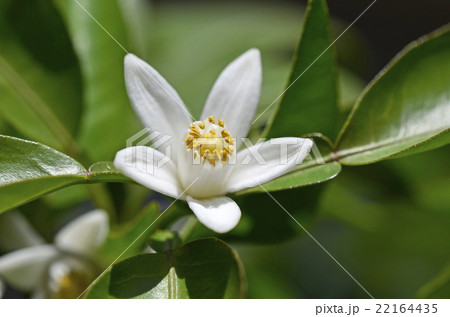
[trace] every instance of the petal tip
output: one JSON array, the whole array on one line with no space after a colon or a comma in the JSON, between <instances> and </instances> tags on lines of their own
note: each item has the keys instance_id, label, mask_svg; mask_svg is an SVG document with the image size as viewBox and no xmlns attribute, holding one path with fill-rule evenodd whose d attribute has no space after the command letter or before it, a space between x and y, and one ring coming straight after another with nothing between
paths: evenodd
<instances>
[{"instance_id":1,"label":"petal tip","mask_svg":"<svg viewBox=\"0 0 450 317\"><path fill-rule=\"evenodd\" d=\"M130 62L134 60L139 59L137 56L131 53L127 53L124 58L125 63Z\"/></svg>"},{"instance_id":2,"label":"petal tip","mask_svg":"<svg viewBox=\"0 0 450 317\"><path fill-rule=\"evenodd\" d=\"M201 223L211 230L221 234L228 232L235 228L241 217L241 211L237 204L231 199L227 197L220 197L204 200L197 200L187 195L186 200L189 206L196 216L200 223Z\"/></svg>"},{"instance_id":3,"label":"petal tip","mask_svg":"<svg viewBox=\"0 0 450 317\"><path fill-rule=\"evenodd\" d=\"M257 48L250 48L246 53L254 55L260 56L261 54L260 50Z\"/></svg>"},{"instance_id":4,"label":"petal tip","mask_svg":"<svg viewBox=\"0 0 450 317\"><path fill-rule=\"evenodd\" d=\"M147 63L135 55L131 53L129 53L125 55L124 60L125 70L132 70L138 68L142 69Z\"/></svg>"},{"instance_id":5,"label":"petal tip","mask_svg":"<svg viewBox=\"0 0 450 317\"><path fill-rule=\"evenodd\" d=\"M252 48L243 53L242 56L245 60L246 59L252 60L256 62L260 63L261 59L261 54L259 49L255 48Z\"/></svg>"}]
</instances>

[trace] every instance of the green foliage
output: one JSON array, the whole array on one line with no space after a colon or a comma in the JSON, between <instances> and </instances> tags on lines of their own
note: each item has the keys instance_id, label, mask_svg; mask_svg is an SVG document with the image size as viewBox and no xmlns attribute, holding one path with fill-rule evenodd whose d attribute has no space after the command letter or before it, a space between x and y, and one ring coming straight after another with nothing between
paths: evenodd
<instances>
[{"instance_id":1,"label":"green foliage","mask_svg":"<svg viewBox=\"0 0 450 317\"><path fill-rule=\"evenodd\" d=\"M16 207L41 196L61 188L71 185L90 182L95 183L95 182L116 181L118 180L127 181L125 177L112 170L107 168L100 170L98 164L92 171L88 171L78 162L66 155L39 143L23 140L16 138L0 135L0 147L2 150L0 153L0 212Z\"/></svg>"},{"instance_id":2,"label":"green foliage","mask_svg":"<svg viewBox=\"0 0 450 317\"><path fill-rule=\"evenodd\" d=\"M121 298L133 298L152 290L163 280L165 276L169 274L170 267L166 255L157 253L155 254L144 254L135 256L127 259L113 266L111 272L109 291L112 295ZM171 284L167 286L167 299L173 293L169 291L169 287L179 288L171 283ZM148 295L149 299L154 296Z\"/></svg>"},{"instance_id":3,"label":"green foliage","mask_svg":"<svg viewBox=\"0 0 450 317\"><path fill-rule=\"evenodd\" d=\"M313 132L324 132L329 135L334 136L338 107L335 47L330 47L331 41L328 12L326 1L320 0L309 1L302 32L294 58L288 83L279 103L267 128L269 137L298 136ZM341 170L340 164L333 161L333 147L330 141L320 134L307 135L315 139L315 146L309 159L292 172L260 186L244 190L236 195L262 193L258 195L252 195L239 199L239 203L243 212L242 222L232 235L255 242L279 242L303 233L299 228L292 225L292 219L282 211L278 203L282 204L295 217L301 216L302 220L306 223L310 221L315 210L321 188L316 186L310 190L292 190L299 187L321 183L334 178ZM277 191L288 190L268 196L266 192ZM300 196L305 202L301 205L297 203Z\"/></svg>"},{"instance_id":4,"label":"green foliage","mask_svg":"<svg viewBox=\"0 0 450 317\"><path fill-rule=\"evenodd\" d=\"M172 81L195 113L199 112L211 84L225 63L252 45L263 51L264 81L258 121L253 127L252 136L267 135L271 137L300 136L311 138L316 142L310 156L295 170L270 182L231 195L242 209L242 218L237 228L221 237L229 242L280 243L299 236L317 219L319 209L327 217L336 219L351 228L350 238L331 232L337 251L343 245L359 253L353 257L361 266L374 272L384 270L393 276L418 271L417 267L409 266L407 250L416 251L436 266L438 256L420 243L426 239L442 250L447 246L438 233L419 227L423 224L442 231L446 224L448 200L448 180L442 172L448 156L441 155L410 164L404 159L362 168L350 167L343 173L341 182L328 187L323 183L336 177L345 165L363 165L431 150L449 144L450 27L445 26L406 47L364 90L353 107L335 143L338 124L360 89L360 83L352 73L344 70L338 80L335 49L332 40L326 0L309 0L285 92L281 90L288 64L287 57L291 38L299 21L296 15L261 5L258 10L243 9L242 14L229 5L205 6L197 10L160 5L155 16L144 0L28 1L26 6L17 1L7 0L0 5L0 129L22 138L0 135L0 213L18 207L34 222L50 241L53 229L71 208L86 199L89 191L94 205L110 212L111 230L95 261L106 270L84 296L88 298L241 298L247 295L246 278L241 260L233 249L198 222L186 222L178 234L173 231L180 224L176 221L190 212L185 202L175 202L163 211L154 198L167 207L167 201L155 194L148 205L150 192L136 190L137 185L118 171L110 160L140 126L130 107L123 80L123 58L128 48L148 60ZM273 277L257 279L255 284L288 298L292 292L279 280L286 271L315 265L315 254L284 246L290 254ZM425 284L416 295L421 298L449 297L449 265L439 274L424 274L431 282L425 283L425 279L407 283L410 292ZM275 246L248 260L253 275L266 275L265 265L280 258L281 247ZM367 252L388 245L383 266L366 258L383 258ZM26 203L63 188L77 184L80 190L61 191L22 208ZM385 280L372 278L371 287L381 289ZM290 21L285 24L266 23L273 16ZM156 253L141 254L148 244ZM283 92L277 104L270 108L271 102ZM330 282L327 277L318 277L318 283ZM253 288L254 296L268 296ZM434 188L431 194L423 194L426 187ZM308 276L302 276L299 283L308 282ZM413 229L403 228L398 224L404 222ZM126 183L105 186L95 183ZM426 166L425 171L417 171L417 166ZM418 266L431 267L423 260ZM317 231L329 233L327 226ZM337 293L320 294L332 297ZM380 237L368 237L376 232Z\"/></svg>"},{"instance_id":5,"label":"green foliage","mask_svg":"<svg viewBox=\"0 0 450 317\"><path fill-rule=\"evenodd\" d=\"M450 53L450 28L446 26L422 38L405 48L367 87L353 108L352 112L342 130L337 145L339 159L343 164L354 165L368 164L384 159L401 155L413 154L421 151L428 150L448 144L450 140L448 132L450 123L448 114L449 104L448 82L450 82L450 61L447 57Z\"/></svg>"},{"instance_id":6,"label":"green foliage","mask_svg":"<svg viewBox=\"0 0 450 317\"><path fill-rule=\"evenodd\" d=\"M63 1L56 0L55 2L63 17L71 36L73 46L79 60L83 79L84 92L83 97L83 111L79 136L79 140L83 149L91 160L95 161L102 160L111 160L116 152L122 148L126 139L131 134L130 126L133 115L125 90L123 68L123 59L126 53L120 45L127 47L126 28L117 1L104 0L94 1L81 0L77 1ZM95 17L101 27L93 20L91 16ZM111 35L106 34L104 27ZM88 39L88 43L84 42Z\"/></svg>"},{"instance_id":7,"label":"green foliage","mask_svg":"<svg viewBox=\"0 0 450 317\"><path fill-rule=\"evenodd\" d=\"M71 48L68 35L64 30L62 21L57 12L48 1L41 1L33 0L26 3L15 1L2 1L0 8L0 82L0 115L22 134L32 140L39 141L71 155L79 154L73 137L77 131L81 112L81 81L77 62Z\"/></svg>"},{"instance_id":8,"label":"green foliage","mask_svg":"<svg viewBox=\"0 0 450 317\"><path fill-rule=\"evenodd\" d=\"M272 121L269 125L270 130L269 137L279 137L288 135L297 136L313 132L320 132L330 137L334 137L337 129L338 95L336 55L335 48L332 44L327 5L325 0L310 0L308 4L300 40L293 60L290 77L278 105L278 111L275 111Z\"/></svg>"},{"instance_id":9,"label":"green foliage","mask_svg":"<svg viewBox=\"0 0 450 317\"><path fill-rule=\"evenodd\" d=\"M43 145L34 142L22 140L5 136L0 136L0 146L2 150L0 153L0 210L4 211L25 203L35 198L60 188L83 181L85 170L79 163L66 155Z\"/></svg>"},{"instance_id":10,"label":"green foliage","mask_svg":"<svg viewBox=\"0 0 450 317\"><path fill-rule=\"evenodd\" d=\"M112 296L122 298L243 298L246 294L246 283L245 274L240 260L235 251L222 241L214 238L196 240L170 252L145 254L137 255L122 261L114 265L110 272L104 274L94 285L85 297L92 298L103 298Z\"/></svg>"}]
</instances>

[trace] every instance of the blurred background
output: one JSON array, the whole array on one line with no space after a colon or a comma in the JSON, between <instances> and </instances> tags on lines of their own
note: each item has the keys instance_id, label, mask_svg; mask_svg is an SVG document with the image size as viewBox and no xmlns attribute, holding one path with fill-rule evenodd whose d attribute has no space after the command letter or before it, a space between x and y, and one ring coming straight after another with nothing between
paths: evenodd
<instances>
[{"instance_id":1,"label":"blurred background","mask_svg":"<svg viewBox=\"0 0 450 317\"><path fill-rule=\"evenodd\" d=\"M308 212L308 230L375 298L450 297L448 270L450 263L450 190L449 147L430 152L362 167L344 167L342 173L328 183L314 186L320 188L320 204ZM300 33L306 1L149 1L141 3L138 11L130 10L126 1L118 1L127 30L121 29L119 23L107 18L114 14L106 0L104 10L94 15L127 49L139 55L155 67L172 84L195 115L200 112L209 90L220 71L234 58L250 47L258 47L262 53L264 78L260 112L276 98L285 86L293 53ZM88 18L77 20L77 24L66 23L68 15L61 3L71 1L3 0L0 9L0 57L6 60L17 47L49 74L64 74L70 78L71 92L60 96L61 103L80 103L87 97L85 76L94 65L84 65L80 52L98 38L106 43L95 61L109 58L121 71L124 51ZM378 0L336 43L340 68L340 109L343 120L365 85L408 43L450 21L450 1L443 0ZM250 298L367 298L367 294L321 249L292 221L290 229L299 233L289 239L267 236L251 243L245 243L238 239L229 239L240 255L246 267ZM102 92L109 95L109 104L120 101L129 120L115 126L108 123L108 111L96 117L85 109L85 113L73 113L72 121L81 121L81 128L74 128L89 162L112 160L115 151L123 147L125 138L141 129L129 107L122 82L118 80L118 85ZM76 215L93 207L84 186L72 186L19 208L35 229L48 241L52 240L57 229ZM0 84L0 133L35 140L58 148L40 134L33 134L21 125L5 104L14 103L3 80ZM364 0L328 0L335 38L373 2ZM148 192L137 186L112 183L108 189L113 193L133 193L137 206L150 200ZM134 213L121 209L120 195L115 195L119 221L129 219ZM91 144L100 141L100 132L107 132L112 141L99 149ZM443 286L429 294L426 285L442 280ZM27 295L8 287L5 297L22 297ZM7 253L7 237L0 235L0 253ZM288 217L280 208L271 211L274 218ZM95 83L112 79L113 75L91 78ZM84 32L77 32L78 24L92 23ZM0 62L0 80L5 70ZM308 195L307 189L300 194ZM263 115L268 119L269 111Z\"/></svg>"}]
</instances>

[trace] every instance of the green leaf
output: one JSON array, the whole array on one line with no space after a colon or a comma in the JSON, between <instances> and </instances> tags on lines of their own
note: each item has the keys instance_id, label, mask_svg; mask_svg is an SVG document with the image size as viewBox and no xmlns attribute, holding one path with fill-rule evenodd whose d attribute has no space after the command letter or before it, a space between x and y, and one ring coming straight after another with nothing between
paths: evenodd
<instances>
[{"instance_id":1,"label":"green leaf","mask_svg":"<svg viewBox=\"0 0 450 317\"><path fill-rule=\"evenodd\" d=\"M0 136L0 212L7 210L25 203L42 195L71 184L80 183L85 180L85 170L83 166L68 156L41 144L33 142L5 136Z\"/></svg>"},{"instance_id":2,"label":"green leaf","mask_svg":"<svg viewBox=\"0 0 450 317\"><path fill-rule=\"evenodd\" d=\"M295 54L290 77L284 93L281 97L278 108L267 128L270 137L297 136L312 132L320 132L331 137L335 137L338 108L338 91L335 47L332 45L327 4L325 0L309 0L307 9L302 34Z\"/></svg>"},{"instance_id":3,"label":"green leaf","mask_svg":"<svg viewBox=\"0 0 450 317\"><path fill-rule=\"evenodd\" d=\"M450 118L448 114L450 102L450 92L449 88L450 76L450 27L446 26L409 45L371 82L360 97L341 132L337 145L339 159L342 164L357 165L372 163L380 160L397 156L403 156L439 147L449 143L450 139L448 132L450 125Z\"/></svg>"},{"instance_id":4,"label":"green leaf","mask_svg":"<svg viewBox=\"0 0 450 317\"><path fill-rule=\"evenodd\" d=\"M72 158L64 154L46 146L36 142L24 140L12 137L0 135L0 213L9 209L19 206L39 197L61 188L71 185L83 183L114 182L129 182L129 179L122 175L112 167L111 163L103 162L94 165L87 171L82 165Z\"/></svg>"},{"instance_id":5,"label":"green leaf","mask_svg":"<svg viewBox=\"0 0 450 317\"><path fill-rule=\"evenodd\" d=\"M131 298L136 297L156 287L164 278L169 272L169 263L166 255L157 253L151 254L142 254L127 259L113 266L111 271L110 294L119 298Z\"/></svg>"},{"instance_id":6,"label":"green leaf","mask_svg":"<svg viewBox=\"0 0 450 317\"><path fill-rule=\"evenodd\" d=\"M113 296L124 298L243 298L246 294L246 280L242 264L235 251L222 241L215 238L210 238L193 241L170 253L162 254L141 254L118 263L112 266L109 289Z\"/></svg>"},{"instance_id":7,"label":"green leaf","mask_svg":"<svg viewBox=\"0 0 450 317\"><path fill-rule=\"evenodd\" d=\"M270 192L296 188L316 184L330 180L337 176L341 170L341 165L337 162L332 162L321 165L316 165L295 171L262 185L263 187L259 186L251 188L241 192L237 193L237 195L261 192Z\"/></svg>"},{"instance_id":8,"label":"green leaf","mask_svg":"<svg viewBox=\"0 0 450 317\"><path fill-rule=\"evenodd\" d=\"M56 0L55 2L60 10L67 25L72 38L72 42L81 66L84 89L84 108L79 139L84 150L93 161L108 160L112 159L115 152L124 147L126 138L131 135L130 125L133 115L125 89L123 69L123 58L126 53L122 47L127 45L124 23L117 2L109 0L98 0L94 1L82 0L74 1ZM94 20L98 20L99 26Z\"/></svg>"},{"instance_id":9,"label":"green leaf","mask_svg":"<svg viewBox=\"0 0 450 317\"><path fill-rule=\"evenodd\" d=\"M190 298L242 298L246 296L246 280L243 266L236 252L224 242L215 238L207 238L194 241L187 244L173 253L173 262L178 278L184 280Z\"/></svg>"},{"instance_id":10,"label":"green leaf","mask_svg":"<svg viewBox=\"0 0 450 317\"><path fill-rule=\"evenodd\" d=\"M78 150L73 137L77 131L81 110L81 80L76 59L73 52L63 23L54 7L47 1L30 0L25 7L18 1L2 1L0 8L0 84L0 116L6 120L22 134L29 138L46 144L72 155L78 154Z\"/></svg>"}]
</instances>

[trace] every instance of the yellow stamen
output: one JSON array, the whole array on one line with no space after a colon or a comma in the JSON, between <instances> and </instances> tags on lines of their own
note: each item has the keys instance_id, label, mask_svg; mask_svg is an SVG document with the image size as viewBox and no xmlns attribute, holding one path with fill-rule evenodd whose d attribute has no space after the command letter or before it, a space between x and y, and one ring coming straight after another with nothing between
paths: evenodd
<instances>
[{"instance_id":1,"label":"yellow stamen","mask_svg":"<svg viewBox=\"0 0 450 317\"><path fill-rule=\"evenodd\" d=\"M194 136L192 137L197 137L197 138L201 136L201 134L199 130L195 127L191 127L191 131L189 131L189 135Z\"/></svg>"},{"instance_id":2,"label":"yellow stamen","mask_svg":"<svg viewBox=\"0 0 450 317\"><path fill-rule=\"evenodd\" d=\"M216 125L216 118L212 115L205 120L192 123L187 132L187 136L184 140L187 150L193 150L193 157L195 161L199 156L204 164L207 160L211 166L215 167L217 161L221 161L224 165L226 163L229 157L234 151L234 139L232 139L231 135L225 128L225 121L219 118Z\"/></svg>"},{"instance_id":3,"label":"yellow stamen","mask_svg":"<svg viewBox=\"0 0 450 317\"><path fill-rule=\"evenodd\" d=\"M224 151L228 152L227 153L227 154L232 155L233 149L232 149L228 146L224 148Z\"/></svg>"},{"instance_id":4,"label":"yellow stamen","mask_svg":"<svg viewBox=\"0 0 450 317\"><path fill-rule=\"evenodd\" d=\"M221 134L223 138L230 137L231 136L229 132L228 131L224 129L225 130L222 130Z\"/></svg>"},{"instance_id":5,"label":"yellow stamen","mask_svg":"<svg viewBox=\"0 0 450 317\"><path fill-rule=\"evenodd\" d=\"M230 137L226 137L225 140L225 142L231 145L234 145L235 143L234 139Z\"/></svg>"}]
</instances>

